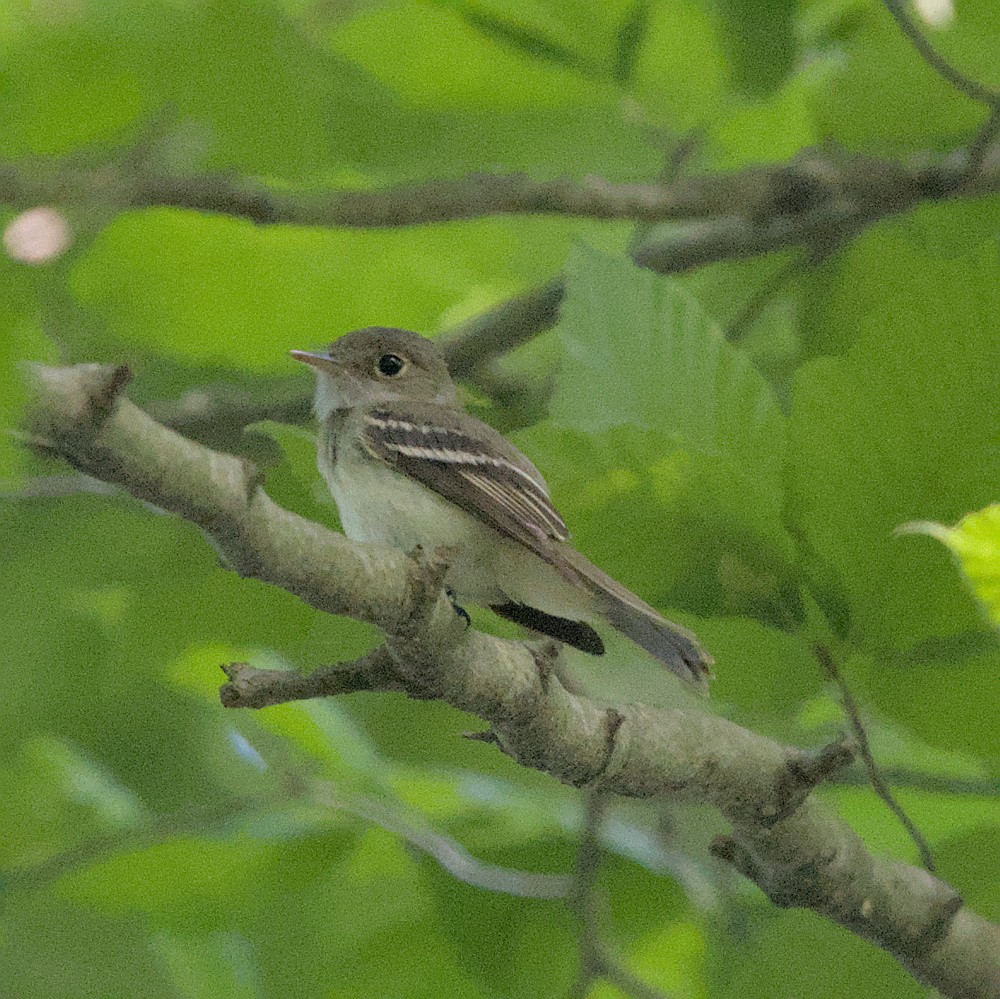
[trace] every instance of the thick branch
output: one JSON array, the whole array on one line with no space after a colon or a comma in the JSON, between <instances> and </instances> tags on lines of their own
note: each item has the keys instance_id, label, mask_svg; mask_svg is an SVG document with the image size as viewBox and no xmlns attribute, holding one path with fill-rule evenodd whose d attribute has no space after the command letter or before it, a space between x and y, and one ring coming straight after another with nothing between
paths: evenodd
<instances>
[{"instance_id":1,"label":"thick branch","mask_svg":"<svg viewBox=\"0 0 1000 999\"><path fill-rule=\"evenodd\" d=\"M564 689L543 650L464 629L441 590L442 568L389 548L357 545L272 503L246 462L210 451L166 429L118 395L125 380L122 370L91 365L65 369L35 368L36 395L28 417L28 439L86 472L199 524L234 570L287 589L318 609L370 621L388 633L385 646L347 667L347 682L318 680L283 673L256 683L254 700L241 703L242 691L254 677L248 667L237 669L225 692L229 704L260 703L347 689L403 690L412 696L438 698L488 721L500 747L516 760L577 786L637 797L667 794L716 806L733 825L733 834L716 849L754 880L776 904L808 907L891 952L917 977L952 997L992 997L1000 987L1000 931L967 909L949 886L918 868L871 855L852 829L807 794L846 754L836 746L811 757L708 714L625 705L610 709ZM268 679L282 686L280 698L267 696Z\"/></svg>"}]
</instances>

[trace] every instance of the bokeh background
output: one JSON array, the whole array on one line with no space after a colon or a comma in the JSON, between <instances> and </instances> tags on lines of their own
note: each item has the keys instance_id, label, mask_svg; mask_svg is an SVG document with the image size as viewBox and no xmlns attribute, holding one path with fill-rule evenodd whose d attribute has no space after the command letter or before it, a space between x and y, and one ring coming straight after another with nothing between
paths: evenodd
<instances>
[{"instance_id":1,"label":"bokeh background","mask_svg":"<svg viewBox=\"0 0 1000 999\"><path fill-rule=\"evenodd\" d=\"M559 325L507 359L502 376L524 389L498 399L470 386L469 405L511 434L544 471L580 549L671 615L696 628L718 661L710 709L791 744L817 746L845 727L840 701L810 651L814 641L828 642L857 697L878 759L946 876L981 914L1000 918L997 637L973 590L991 571L984 561L968 581L945 544L893 531L912 520L951 524L999 499L1000 197L926 203L807 256L800 248L661 276L634 267L628 249L684 230L550 215L377 229L272 225L170 207L122 211L113 185L58 207L72 242L36 264L0 255L0 416L13 427L25 397L19 361L130 363L130 397L162 414L199 392L225 405L191 432L253 457L276 500L334 526L337 518L314 473L311 431L300 415L312 381L286 354L376 322L439 334L562 272L569 282ZM473 886L443 863L459 843L482 865L571 874L585 811L578 793L460 736L481 723L442 705L377 694L228 714L216 698L222 661L306 668L360 654L377 637L363 626L318 614L283 592L227 573L196 528L79 477L6 435L0 441L0 994L13 998L529 997L565 995L576 978L580 929L565 901L519 898ZM115 177L222 172L288 189L373 189L482 171L637 182L787 161L812 145L909 162L967 147L987 114L922 61L875 0L401 0L27 0L0 6L0 164L39 178L112 167ZM615 804L602 829L602 931L625 967L673 997L915 997L928 995L887 955L810 913L779 910L707 852L719 816L672 802ZM993 0L941 0L912 14L940 52L984 86L999 86L1000 16ZM570 660L595 696L674 705L686 696L632 648L613 641L606 661ZM856 770L818 792L863 835L872 850L917 861L912 840ZM242 435L238 415L249 400L260 411ZM0 204L3 227L31 204ZM478 625L511 635L485 613ZM596 982L592 998L622 994Z\"/></svg>"}]
</instances>

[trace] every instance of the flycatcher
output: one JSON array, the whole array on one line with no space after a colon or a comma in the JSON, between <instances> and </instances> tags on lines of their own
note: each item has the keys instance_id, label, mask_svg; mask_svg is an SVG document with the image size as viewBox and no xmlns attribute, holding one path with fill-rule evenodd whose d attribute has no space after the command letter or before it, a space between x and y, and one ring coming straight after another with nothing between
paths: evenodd
<instances>
[{"instance_id":1,"label":"flycatcher","mask_svg":"<svg viewBox=\"0 0 1000 999\"><path fill-rule=\"evenodd\" d=\"M346 536L354 541L390 544L403 549L447 547L450 551L448 583L455 600L488 607L500 616L594 655L604 654L604 643L588 621L604 620L704 693L713 660L691 632L669 621L633 593L597 568L568 544L568 529L553 505L545 481L534 465L499 433L463 409L439 348L420 335L401 329L372 327L344 335L323 354L292 350L290 355L317 370L318 466L335 499Z\"/></svg>"}]
</instances>

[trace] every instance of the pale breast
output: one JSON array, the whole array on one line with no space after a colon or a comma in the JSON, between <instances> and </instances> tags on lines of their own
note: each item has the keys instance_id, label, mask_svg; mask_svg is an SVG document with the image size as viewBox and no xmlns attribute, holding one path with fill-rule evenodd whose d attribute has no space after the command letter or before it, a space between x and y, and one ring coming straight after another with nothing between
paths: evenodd
<instances>
[{"instance_id":1,"label":"pale breast","mask_svg":"<svg viewBox=\"0 0 1000 999\"><path fill-rule=\"evenodd\" d=\"M590 602L584 593L564 580L555 569L522 545L507 538L419 482L349 447L340 449L334 466L320 460L320 469L337 504L344 533L350 539L361 542L388 544L410 552L418 544L428 551L448 547L450 567L447 580L459 601L484 606L511 601L530 604L549 613L576 619L590 616Z\"/></svg>"}]
</instances>

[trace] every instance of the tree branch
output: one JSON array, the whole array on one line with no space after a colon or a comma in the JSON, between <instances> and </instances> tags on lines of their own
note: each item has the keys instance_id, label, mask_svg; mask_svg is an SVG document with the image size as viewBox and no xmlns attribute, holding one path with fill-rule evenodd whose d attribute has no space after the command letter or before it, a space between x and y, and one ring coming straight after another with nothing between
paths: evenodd
<instances>
[{"instance_id":1,"label":"tree branch","mask_svg":"<svg viewBox=\"0 0 1000 999\"><path fill-rule=\"evenodd\" d=\"M80 470L199 525L234 571L285 588L319 610L366 620L386 632L385 644L347 669L348 682L281 675L282 695L313 696L335 689L404 690L409 696L437 698L486 720L500 748L516 760L575 786L634 797L665 795L715 805L734 827L715 850L756 882L776 904L808 907L890 952L919 979L952 997L992 997L1000 987L1000 930L967 909L951 887L921 869L870 854L854 831L808 793L830 770L800 750L780 745L712 715L633 704L609 708L566 690L546 663L547 649L499 639L465 628L443 591L444 568L439 562L380 546L357 545L278 506L265 495L254 468L241 459L213 452L164 428L119 395L128 375L124 370L86 364L73 368L33 368L34 400L27 410L28 440ZM252 681L263 703L276 701L244 666L222 694L231 706L241 705L241 688Z\"/></svg>"},{"instance_id":2,"label":"tree branch","mask_svg":"<svg viewBox=\"0 0 1000 999\"><path fill-rule=\"evenodd\" d=\"M356 228L386 228L456 221L504 214L557 215L651 223L743 218L766 227L778 217L800 215L837 200L851 201L868 216L881 217L903 210L919 200L954 193L961 178L956 176L954 191L940 192L940 176L954 172L954 157L927 154L906 164L861 155L811 149L786 163L749 167L737 172L685 176L668 183L614 183L599 178L536 180L525 174L474 174L370 190L290 189L271 186L252 178L220 174L160 175L133 168L110 165L88 169L46 162L25 164L0 161L0 202L23 208L43 203L95 206L121 211L161 206L228 215L263 225L280 224ZM1000 192L1000 166L993 164L966 195Z\"/></svg>"},{"instance_id":3,"label":"tree branch","mask_svg":"<svg viewBox=\"0 0 1000 999\"><path fill-rule=\"evenodd\" d=\"M803 248L806 260L819 261L868 226L927 200L1000 194L1000 149L993 126L982 130L971 148L944 156L928 153L902 163L834 150L805 150L789 162L748 168L739 172L683 176L662 184L613 184L599 179L535 181L524 175L481 175L368 191L293 191L269 188L254 179L218 175L158 176L109 166L90 170L48 164L27 166L0 162L0 202L26 208L41 203L98 205L122 211L160 205L231 215L257 223L371 227L423 224L502 214L565 214L651 223L681 222L668 233L642 243L632 251L636 264L660 273L673 273L724 260L739 260L790 248ZM453 375L478 384L490 396L497 380L484 370L490 361L521 346L557 322L566 282L561 276L494 307L442 334L441 343ZM299 422L307 418L311 406L306 396L252 402L200 392L173 403L156 404L156 415L180 431L211 442L220 440L219 427L270 418ZM990 120L1000 127L1000 114Z\"/></svg>"}]
</instances>

